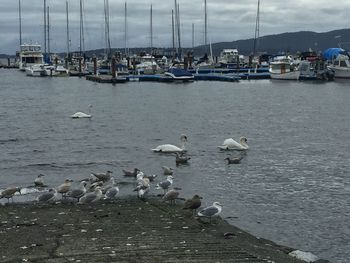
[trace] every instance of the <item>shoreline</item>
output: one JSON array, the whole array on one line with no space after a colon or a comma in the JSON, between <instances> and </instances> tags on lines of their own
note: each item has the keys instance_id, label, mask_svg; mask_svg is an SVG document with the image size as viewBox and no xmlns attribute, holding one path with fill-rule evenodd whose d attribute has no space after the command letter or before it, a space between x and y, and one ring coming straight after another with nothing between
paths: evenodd
<instances>
[{"instance_id":1,"label":"shoreline","mask_svg":"<svg viewBox=\"0 0 350 263\"><path fill-rule=\"evenodd\" d=\"M149 197L145 202L134 197L120 198L112 202L103 202L92 205L73 205L65 204L45 205L33 203L16 203L0 207L0 230L1 262L138 262L142 261L149 262L252 262L299 263L306 262L287 255L294 249L279 245L271 241L256 237L230 224L219 217L214 219L211 223L204 219L194 219L190 211L181 209L181 204L171 205L153 197Z\"/></svg>"}]
</instances>

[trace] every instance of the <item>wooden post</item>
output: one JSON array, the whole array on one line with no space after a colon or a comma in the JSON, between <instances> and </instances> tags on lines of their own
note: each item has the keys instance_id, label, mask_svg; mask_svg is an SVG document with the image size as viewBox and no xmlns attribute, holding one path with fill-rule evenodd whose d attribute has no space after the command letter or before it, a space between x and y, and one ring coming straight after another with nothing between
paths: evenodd
<instances>
[{"instance_id":1,"label":"wooden post","mask_svg":"<svg viewBox=\"0 0 350 263\"><path fill-rule=\"evenodd\" d=\"M56 55L55 60L55 64L57 67L58 63L58 57Z\"/></svg>"},{"instance_id":2,"label":"wooden post","mask_svg":"<svg viewBox=\"0 0 350 263\"><path fill-rule=\"evenodd\" d=\"M10 62L10 58L8 58L8 67L10 67L11 63Z\"/></svg>"},{"instance_id":3,"label":"wooden post","mask_svg":"<svg viewBox=\"0 0 350 263\"><path fill-rule=\"evenodd\" d=\"M188 58L186 55L184 58L184 69L187 70L188 66Z\"/></svg>"},{"instance_id":4,"label":"wooden post","mask_svg":"<svg viewBox=\"0 0 350 263\"><path fill-rule=\"evenodd\" d=\"M111 67L112 73L112 79L115 79L116 77L116 59L114 55L112 58L112 63Z\"/></svg>"},{"instance_id":5,"label":"wooden post","mask_svg":"<svg viewBox=\"0 0 350 263\"><path fill-rule=\"evenodd\" d=\"M93 70L95 77L97 74L97 59L95 55L93 55Z\"/></svg>"},{"instance_id":6,"label":"wooden post","mask_svg":"<svg viewBox=\"0 0 350 263\"><path fill-rule=\"evenodd\" d=\"M82 57L80 56L78 60L79 62L79 73L82 73Z\"/></svg>"}]
</instances>

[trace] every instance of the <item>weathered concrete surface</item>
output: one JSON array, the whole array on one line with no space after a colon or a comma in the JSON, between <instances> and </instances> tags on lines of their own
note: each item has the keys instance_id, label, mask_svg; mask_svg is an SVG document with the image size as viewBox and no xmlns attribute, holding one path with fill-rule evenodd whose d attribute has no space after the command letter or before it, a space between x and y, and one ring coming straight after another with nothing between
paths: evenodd
<instances>
[{"instance_id":1,"label":"weathered concrete surface","mask_svg":"<svg viewBox=\"0 0 350 263\"><path fill-rule=\"evenodd\" d=\"M59 204L55 205L17 204L0 207L0 262L127 262L256 262L297 263L303 262L286 255L292 250L277 245L267 240L258 239L239 229L228 224L220 218L210 223L195 219L189 211L182 210L180 206L171 206L154 197L145 202L135 198L118 200L112 203L101 203L90 206ZM226 232L232 233L233 237L229 239L223 238Z\"/></svg>"}]
</instances>

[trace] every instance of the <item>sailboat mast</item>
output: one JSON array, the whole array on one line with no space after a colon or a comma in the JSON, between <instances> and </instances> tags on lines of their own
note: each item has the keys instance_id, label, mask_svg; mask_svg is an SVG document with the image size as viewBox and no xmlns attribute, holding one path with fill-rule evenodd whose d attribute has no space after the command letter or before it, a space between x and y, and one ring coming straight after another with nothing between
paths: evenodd
<instances>
[{"instance_id":1,"label":"sailboat mast","mask_svg":"<svg viewBox=\"0 0 350 263\"><path fill-rule=\"evenodd\" d=\"M175 49L175 31L174 16L174 11L172 8L172 43L173 53L173 57L175 57L176 50Z\"/></svg>"},{"instance_id":2,"label":"sailboat mast","mask_svg":"<svg viewBox=\"0 0 350 263\"><path fill-rule=\"evenodd\" d=\"M256 54L256 53L258 46L259 32L260 34L259 30L260 24L260 0L258 0L257 14L256 18L255 33L254 39L253 54L253 58Z\"/></svg>"},{"instance_id":3,"label":"sailboat mast","mask_svg":"<svg viewBox=\"0 0 350 263\"><path fill-rule=\"evenodd\" d=\"M80 0L80 35L79 39L80 43L79 45L80 57L82 57L82 41L83 27L83 23L82 8L82 0Z\"/></svg>"},{"instance_id":4,"label":"sailboat mast","mask_svg":"<svg viewBox=\"0 0 350 263\"><path fill-rule=\"evenodd\" d=\"M204 32L205 36L204 37L204 42L205 48L207 51L207 43L208 45L207 36L207 2L208 1L204 0L204 11L205 25Z\"/></svg>"},{"instance_id":5,"label":"sailboat mast","mask_svg":"<svg viewBox=\"0 0 350 263\"><path fill-rule=\"evenodd\" d=\"M192 49L194 49L194 37L195 39L194 30L194 23L192 23Z\"/></svg>"},{"instance_id":6,"label":"sailboat mast","mask_svg":"<svg viewBox=\"0 0 350 263\"><path fill-rule=\"evenodd\" d=\"M46 30L46 0L44 0L44 53L46 56L47 50L47 45L46 47L47 42L45 41L47 41Z\"/></svg>"},{"instance_id":7,"label":"sailboat mast","mask_svg":"<svg viewBox=\"0 0 350 263\"><path fill-rule=\"evenodd\" d=\"M179 57L180 60L181 58L181 40L180 25L180 15L179 2L177 5L177 25L178 41Z\"/></svg>"},{"instance_id":8,"label":"sailboat mast","mask_svg":"<svg viewBox=\"0 0 350 263\"><path fill-rule=\"evenodd\" d=\"M109 0L105 0L104 2L105 20L105 25L106 43L107 58L110 58L111 56L111 50L110 37L109 32L110 34L109 27Z\"/></svg>"},{"instance_id":9,"label":"sailboat mast","mask_svg":"<svg viewBox=\"0 0 350 263\"><path fill-rule=\"evenodd\" d=\"M151 53L150 53L152 56L153 52L153 10L152 5L151 3L150 12L150 45Z\"/></svg>"},{"instance_id":10,"label":"sailboat mast","mask_svg":"<svg viewBox=\"0 0 350 263\"><path fill-rule=\"evenodd\" d=\"M128 52L127 48L128 44L127 38L128 38L127 21L127 2L125 2L125 22L124 20L125 24L125 34L124 38L125 44L124 42L125 48L125 56L128 56Z\"/></svg>"},{"instance_id":11,"label":"sailboat mast","mask_svg":"<svg viewBox=\"0 0 350 263\"><path fill-rule=\"evenodd\" d=\"M67 42L67 59L68 59L70 51L69 38L69 18L68 14L69 10L68 1L66 1L66 26Z\"/></svg>"},{"instance_id":12,"label":"sailboat mast","mask_svg":"<svg viewBox=\"0 0 350 263\"><path fill-rule=\"evenodd\" d=\"M22 28L21 13L21 0L19 0L19 43L21 47L22 44Z\"/></svg>"},{"instance_id":13,"label":"sailboat mast","mask_svg":"<svg viewBox=\"0 0 350 263\"><path fill-rule=\"evenodd\" d=\"M47 8L47 39L48 47L48 51L49 57L51 52L50 47L50 22L49 9L49 5Z\"/></svg>"}]
</instances>

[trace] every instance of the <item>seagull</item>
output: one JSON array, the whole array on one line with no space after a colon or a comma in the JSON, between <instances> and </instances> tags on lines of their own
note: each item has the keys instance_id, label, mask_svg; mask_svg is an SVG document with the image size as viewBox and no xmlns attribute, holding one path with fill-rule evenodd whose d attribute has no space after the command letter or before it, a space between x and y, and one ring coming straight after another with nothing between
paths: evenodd
<instances>
[{"instance_id":1,"label":"seagull","mask_svg":"<svg viewBox=\"0 0 350 263\"><path fill-rule=\"evenodd\" d=\"M161 182L156 185L156 188L159 189L163 189L164 191L164 196L166 192L166 191L173 183L173 178L170 174L168 177L167 175L167 180Z\"/></svg>"},{"instance_id":2,"label":"seagull","mask_svg":"<svg viewBox=\"0 0 350 263\"><path fill-rule=\"evenodd\" d=\"M200 197L200 196L196 194L197 195L195 195L191 198L186 200L183 206L183 209L189 209L193 211L196 211L201 205L201 201L202 197Z\"/></svg>"},{"instance_id":3,"label":"seagull","mask_svg":"<svg viewBox=\"0 0 350 263\"><path fill-rule=\"evenodd\" d=\"M70 190L71 186L71 182L74 180L69 179L65 179L64 183L58 186L56 189L58 193L62 194L62 197L66 195L66 193Z\"/></svg>"},{"instance_id":4,"label":"seagull","mask_svg":"<svg viewBox=\"0 0 350 263\"><path fill-rule=\"evenodd\" d=\"M188 162L191 158L187 156L182 154L180 156L177 152L176 154L176 165L183 164L187 164Z\"/></svg>"},{"instance_id":5,"label":"seagull","mask_svg":"<svg viewBox=\"0 0 350 263\"><path fill-rule=\"evenodd\" d=\"M172 189L165 193L165 194L162 199L165 201L170 201L170 204L175 204L175 201L178 197L179 196L179 192L174 189Z\"/></svg>"},{"instance_id":6,"label":"seagull","mask_svg":"<svg viewBox=\"0 0 350 263\"><path fill-rule=\"evenodd\" d=\"M138 192L138 197L142 199L143 197L144 199L145 194L149 192L150 188L150 180L147 178L141 178L141 176L138 180L138 184L136 188L133 190Z\"/></svg>"},{"instance_id":7,"label":"seagull","mask_svg":"<svg viewBox=\"0 0 350 263\"><path fill-rule=\"evenodd\" d=\"M141 171L137 168L134 168L134 171L130 171L126 170L123 169L122 171L124 172L124 176L132 177L136 177L136 175Z\"/></svg>"},{"instance_id":8,"label":"seagull","mask_svg":"<svg viewBox=\"0 0 350 263\"><path fill-rule=\"evenodd\" d=\"M0 199L3 198L7 198L8 202L9 202L10 197L13 203L13 197L16 192L20 192L18 193L21 194L21 188L19 187L10 187L4 190L0 193Z\"/></svg>"},{"instance_id":9,"label":"seagull","mask_svg":"<svg viewBox=\"0 0 350 263\"><path fill-rule=\"evenodd\" d=\"M214 202L212 206L207 207L202 210L198 212L198 216L203 217L209 217L211 223L211 218L220 214L223 206L218 202Z\"/></svg>"},{"instance_id":10,"label":"seagull","mask_svg":"<svg viewBox=\"0 0 350 263\"><path fill-rule=\"evenodd\" d=\"M106 173L90 173L100 180L105 181L106 181L110 180L112 172L108 170Z\"/></svg>"},{"instance_id":11,"label":"seagull","mask_svg":"<svg viewBox=\"0 0 350 263\"><path fill-rule=\"evenodd\" d=\"M102 195L101 187L96 187L94 192L87 193L79 199L79 204L87 204L96 202L101 199Z\"/></svg>"},{"instance_id":12,"label":"seagull","mask_svg":"<svg viewBox=\"0 0 350 263\"><path fill-rule=\"evenodd\" d=\"M165 175L173 175L173 168L165 166L162 166L164 176Z\"/></svg>"},{"instance_id":13,"label":"seagull","mask_svg":"<svg viewBox=\"0 0 350 263\"><path fill-rule=\"evenodd\" d=\"M154 180L158 175L154 174L152 175L144 175L144 178L148 178L150 182L153 182Z\"/></svg>"},{"instance_id":14,"label":"seagull","mask_svg":"<svg viewBox=\"0 0 350 263\"><path fill-rule=\"evenodd\" d=\"M80 181L80 184L78 188L74 189L71 190L67 192L67 196L73 198L77 199L78 203L79 201L79 200L86 192L86 188L85 188L87 184L87 182L86 181L82 181L81 183Z\"/></svg>"},{"instance_id":15,"label":"seagull","mask_svg":"<svg viewBox=\"0 0 350 263\"><path fill-rule=\"evenodd\" d=\"M43 177L46 175L41 174L40 173L34 181L34 185L37 187L42 187L44 186L44 182Z\"/></svg>"},{"instance_id":16,"label":"seagull","mask_svg":"<svg viewBox=\"0 0 350 263\"><path fill-rule=\"evenodd\" d=\"M49 191L44 193L37 198L38 203L39 202L54 203L57 199L57 193L56 189L52 188L50 189L49 190Z\"/></svg>"},{"instance_id":17,"label":"seagull","mask_svg":"<svg viewBox=\"0 0 350 263\"><path fill-rule=\"evenodd\" d=\"M107 185L104 189L103 187L102 193L103 191L105 195L104 199L114 199L119 192L119 188L116 183L114 177L112 177L111 180L111 184ZM105 193L104 191L105 189Z\"/></svg>"},{"instance_id":18,"label":"seagull","mask_svg":"<svg viewBox=\"0 0 350 263\"><path fill-rule=\"evenodd\" d=\"M227 160L228 164L239 164L244 157L245 156L241 156L232 158L228 157L224 159Z\"/></svg>"}]
</instances>

